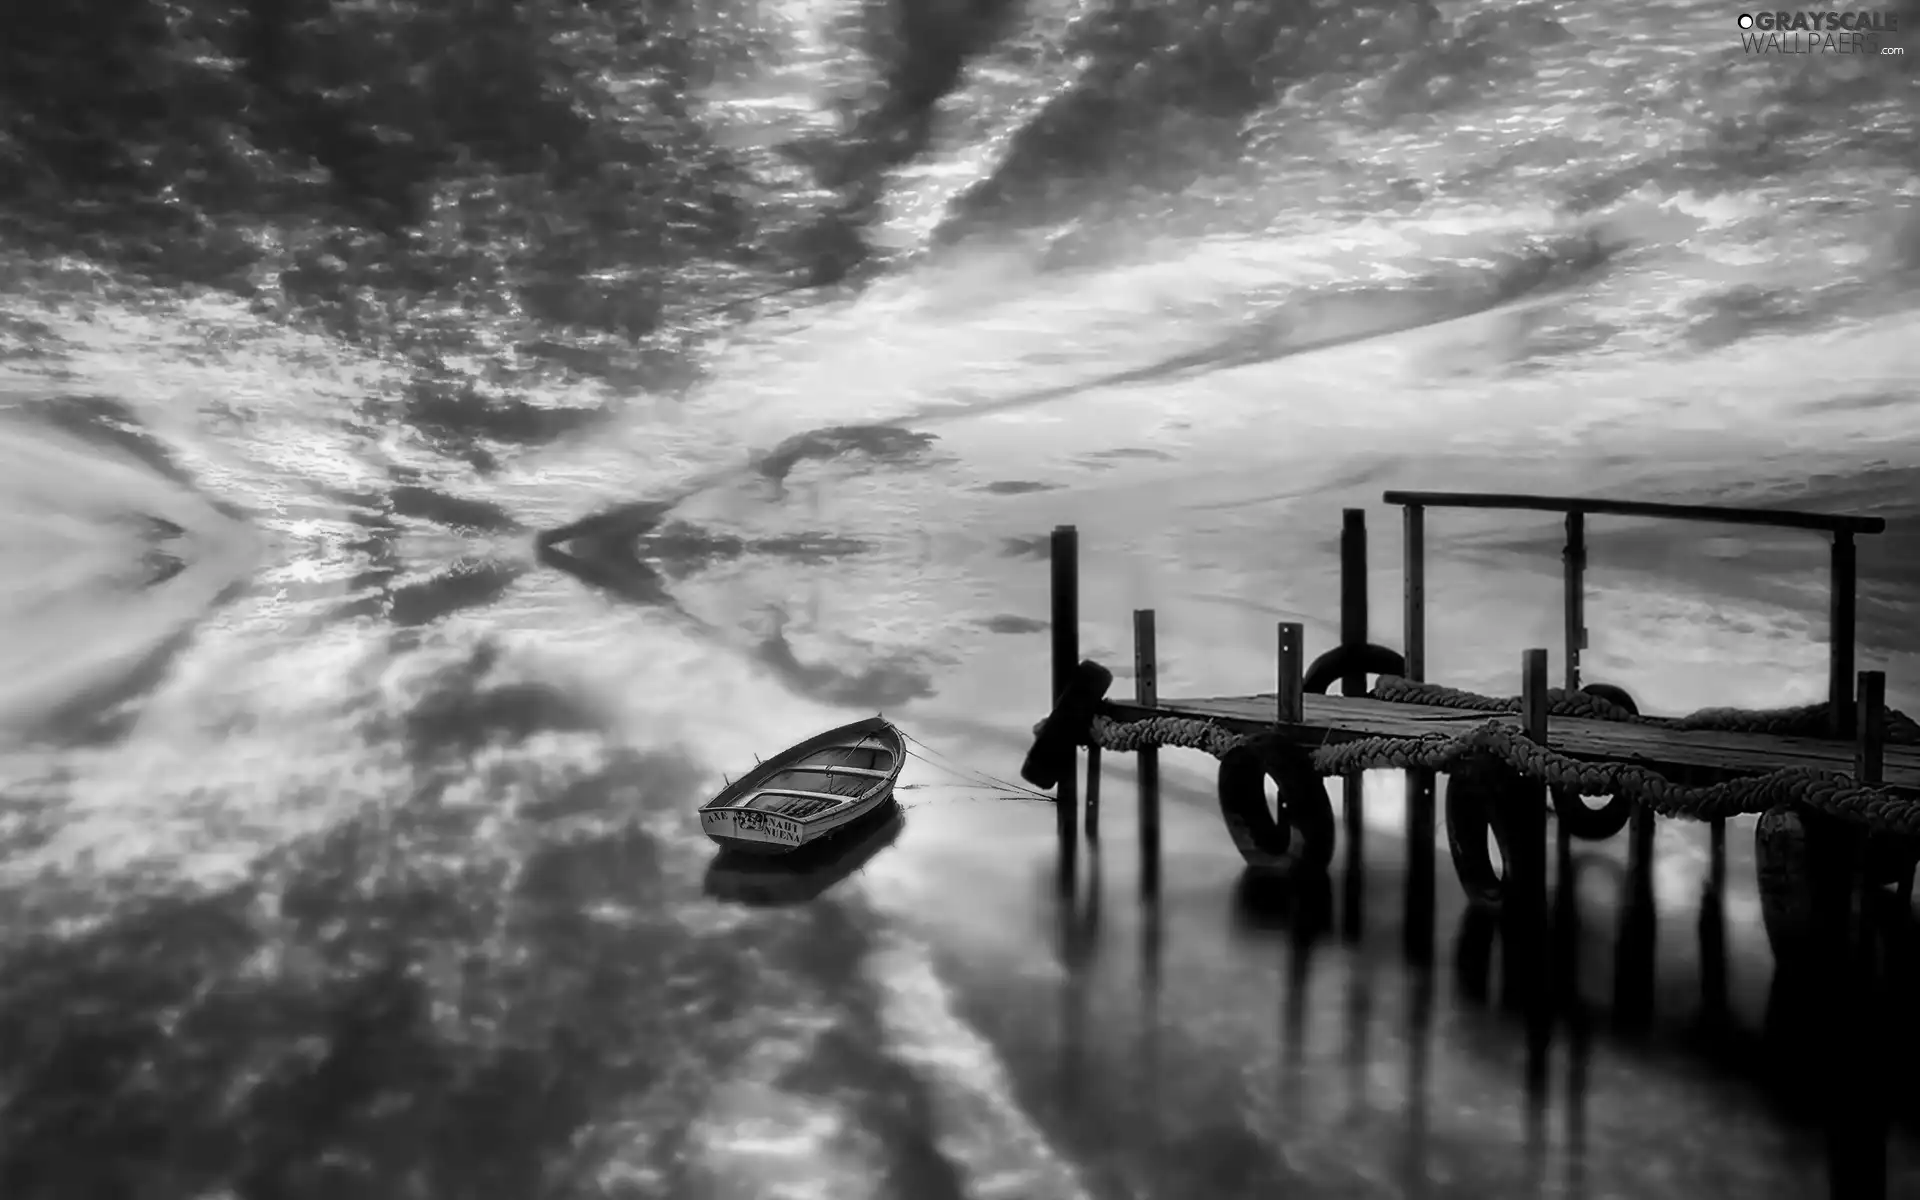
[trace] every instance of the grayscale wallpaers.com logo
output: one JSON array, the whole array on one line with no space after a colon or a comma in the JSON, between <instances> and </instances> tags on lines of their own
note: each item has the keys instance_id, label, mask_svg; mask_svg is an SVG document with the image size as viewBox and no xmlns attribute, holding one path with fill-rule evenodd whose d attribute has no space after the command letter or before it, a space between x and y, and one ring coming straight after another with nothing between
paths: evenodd
<instances>
[{"instance_id":1,"label":"grayscale wallpaers.com logo","mask_svg":"<svg viewBox=\"0 0 1920 1200\"><path fill-rule=\"evenodd\" d=\"M1745 52L1753 54L1807 54L1824 53L1892 57L1906 54L1900 39L1899 14L1882 11L1826 11L1740 13L1736 20Z\"/></svg>"}]
</instances>

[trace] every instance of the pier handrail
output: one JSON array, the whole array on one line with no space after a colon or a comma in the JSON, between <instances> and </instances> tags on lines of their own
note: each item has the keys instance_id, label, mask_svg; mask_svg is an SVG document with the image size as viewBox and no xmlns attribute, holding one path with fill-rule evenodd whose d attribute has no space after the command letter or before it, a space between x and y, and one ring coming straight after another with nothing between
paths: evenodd
<instances>
[{"instance_id":1,"label":"pier handrail","mask_svg":"<svg viewBox=\"0 0 1920 1200\"><path fill-rule=\"evenodd\" d=\"M1504 509L1631 516L1744 525L1755 525L1839 533L1878 534L1885 531L1884 518L1716 505L1692 505L1594 498L1515 494L1452 492L1420 492L1391 490L1384 493L1385 503L1406 506Z\"/></svg>"},{"instance_id":2,"label":"pier handrail","mask_svg":"<svg viewBox=\"0 0 1920 1200\"><path fill-rule=\"evenodd\" d=\"M1597 498L1517 494L1388 490L1382 500L1402 508L1405 533L1404 637L1408 678L1424 681L1424 513L1427 508L1476 508L1565 513L1564 583L1566 688L1578 689L1580 653L1588 643L1584 622L1585 516L1589 514L1679 520L1806 530L1831 534L1829 613L1829 708L1834 736L1850 736L1853 726L1853 691L1857 600L1856 534L1879 534L1885 530L1884 518L1716 505L1690 505Z\"/></svg>"}]
</instances>

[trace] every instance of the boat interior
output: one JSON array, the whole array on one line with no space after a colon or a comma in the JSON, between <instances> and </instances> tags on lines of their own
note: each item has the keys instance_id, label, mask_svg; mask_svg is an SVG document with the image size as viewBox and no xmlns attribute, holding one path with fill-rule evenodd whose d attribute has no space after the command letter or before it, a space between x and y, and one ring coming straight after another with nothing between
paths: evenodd
<instances>
[{"instance_id":1,"label":"boat interior","mask_svg":"<svg viewBox=\"0 0 1920 1200\"><path fill-rule=\"evenodd\" d=\"M870 736L853 743L820 748L798 758L725 807L762 811L793 819L806 819L863 797L894 775L896 750L879 736Z\"/></svg>"}]
</instances>

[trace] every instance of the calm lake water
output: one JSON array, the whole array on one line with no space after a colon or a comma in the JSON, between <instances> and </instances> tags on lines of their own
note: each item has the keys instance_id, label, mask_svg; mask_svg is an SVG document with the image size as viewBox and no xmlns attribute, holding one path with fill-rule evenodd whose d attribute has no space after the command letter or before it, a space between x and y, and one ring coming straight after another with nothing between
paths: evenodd
<instances>
[{"instance_id":1,"label":"calm lake water","mask_svg":"<svg viewBox=\"0 0 1920 1200\"><path fill-rule=\"evenodd\" d=\"M748 320L703 348L704 380L681 398L558 374L510 404L422 411L396 363L260 317L230 297L148 289L86 264L10 259L0 438L0 913L0 1192L10 1197L1001 1197L1782 1197L1825 1194L1820 1133L1759 1086L1770 963L1752 881L1750 823L1735 823L1726 911L1731 1015L1705 1019L1695 927L1707 859L1704 830L1662 825L1654 883L1662 911L1654 1029L1632 1037L1610 1028L1618 870L1583 872L1582 1017L1557 1033L1544 1095L1528 1096L1523 1029L1470 986L1484 945L1441 863L1440 965L1415 973L1400 961L1401 781L1370 778L1365 922L1348 938L1248 899L1201 754L1168 751L1164 895L1138 902L1130 762L1108 756L1104 839L1068 904L1053 894L1053 809L960 775L1012 776L1048 697L1046 530L1079 526L1086 656L1127 665L1132 609L1158 611L1162 696L1270 688L1274 622L1304 621L1310 655L1336 640L1339 512L1370 509L1376 641L1397 644L1398 519L1378 498L1390 487L1562 492L1879 513L1890 531L1862 545L1861 666L1887 670L1893 706L1920 705L1920 133L1911 61L1745 56L1723 5L1650 5L1447 5L1426 39L1384 17L1303 35L1302 83L1255 117L1245 153L1171 199L1092 205L1120 184L1086 183L1019 229L984 221L861 290ZM1587 677L1626 686L1650 713L1824 700L1824 543L1814 536L1592 521ZM692 809L758 754L882 710L949 765L910 764L898 837L803 903L752 907L728 898ZM1498 695L1517 692L1520 650L1558 646L1558 523L1524 514L1430 517L1429 678ZM1037 189L1006 147L1080 65L1008 52L983 61L943 111L932 155L893 178L885 237L915 248L977 179ZM707 100L745 143L805 124L836 61L819 8L784 13L785 65L716 85ZM533 531L643 503L639 539L584 548L573 571L538 559ZM1920 1154L1894 1146L1895 1188L1920 1189Z\"/></svg>"}]
</instances>

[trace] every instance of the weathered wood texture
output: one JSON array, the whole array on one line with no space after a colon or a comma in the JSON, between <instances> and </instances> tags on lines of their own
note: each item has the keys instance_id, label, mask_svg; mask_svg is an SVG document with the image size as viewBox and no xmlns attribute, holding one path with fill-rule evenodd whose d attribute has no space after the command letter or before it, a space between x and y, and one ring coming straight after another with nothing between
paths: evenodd
<instances>
[{"instance_id":1,"label":"weathered wood texture","mask_svg":"<svg viewBox=\"0 0 1920 1200\"><path fill-rule=\"evenodd\" d=\"M1688 782L1708 782L1799 766L1852 774L1855 750L1851 742L1737 732L1693 731L1557 716L1552 719L1549 745L1558 752L1580 760L1633 762ZM1461 733L1491 718L1523 728L1521 715L1393 703L1365 697L1305 695L1302 723L1275 726L1275 696L1267 695L1160 700L1152 710L1129 702L1111 703L1104 709L1119 721L1167 715L1209 718L1240 732L1278 731L1282 736L1311 746L1373 736L1412 737L1435 733ZM1920 747L1887 747L1884 758L1884 784L1920 799Z\"/></svg>"}]
</instances>

